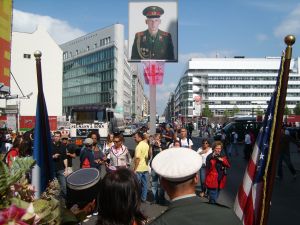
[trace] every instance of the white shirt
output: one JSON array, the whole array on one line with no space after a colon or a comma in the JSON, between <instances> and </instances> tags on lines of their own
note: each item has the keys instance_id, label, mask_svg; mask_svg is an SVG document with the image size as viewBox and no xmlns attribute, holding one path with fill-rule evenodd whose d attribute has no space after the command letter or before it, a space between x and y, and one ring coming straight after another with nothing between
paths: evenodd
<instances>
[{"instance_id":1,"label":"white shirt","mask_svg":"<svg viewBox=\"0 0 300 225\"><path fill-rule=\"evenodd\" d=\"M206 159L208 155L212 153L212 149L210 146L207 152L202 154L200 154L203 150L201 146L197 151L198 155L199 153L202 158L202 164L206 165Z\"/></svg>"},{"instance_id":2,"label":"white shirt","mask_svg":"<svg viewBox=\"0 0 300 225\"><path fill-rule=\"evenodd\" d=\"M10 143L5 143L5 148L7 153L10 149L11 149L13 145Z\"/></svg>"},{"instance_id":3,"label":"white shirt","mask_svg":"<svg viewBox=\"0 0 300 225\"><path fill-rule=\"evenodd\" d=\"M190 138L188 143L188 139L186 138L184 139L179 140L181 141L181 147L185 147L188 148L192 146L193 144L192 140Z\"/></svg>"},{"instance_id":4,"label":"white shirt","mask_svg":"<svg viewBox=\"0 0 300 225\"><path fill-rule=\"evenodd\" d=\"M249 134L246 134L245 137L245 144L251 144L251 138Z\"/></svg>"}]
</instances>

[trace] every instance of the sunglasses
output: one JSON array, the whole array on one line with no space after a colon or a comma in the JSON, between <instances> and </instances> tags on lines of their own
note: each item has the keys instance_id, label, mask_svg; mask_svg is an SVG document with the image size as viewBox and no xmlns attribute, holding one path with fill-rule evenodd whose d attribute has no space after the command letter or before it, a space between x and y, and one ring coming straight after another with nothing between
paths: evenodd
<instances>
[{"instance_id":1,"label":"sunglasses","mask_svg":"<svg viewBox=\"0 0 300 225\"><path fill-rule=\"evenodd\" d=\"M122 141L120 140L118 141L112 141L115 143L120 143Z\"/></svg>"}]
</instances>

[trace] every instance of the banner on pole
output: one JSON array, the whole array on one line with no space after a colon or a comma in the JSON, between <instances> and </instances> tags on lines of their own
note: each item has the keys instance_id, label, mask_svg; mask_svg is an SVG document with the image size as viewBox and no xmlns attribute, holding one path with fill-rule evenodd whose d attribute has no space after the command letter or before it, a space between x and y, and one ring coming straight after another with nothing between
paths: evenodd
<instances>
[{"instance_id":1,"label":"banner on pole","mask_svg":"<svg viewBox=\"0 0 300 225\"><path fill-rule=\"evenodd\" d=\"M144 71L145 84L153 85L162 84L163 80L164 70L164 62L162 61L143 61Z\"/></svg>"}]
</instances>

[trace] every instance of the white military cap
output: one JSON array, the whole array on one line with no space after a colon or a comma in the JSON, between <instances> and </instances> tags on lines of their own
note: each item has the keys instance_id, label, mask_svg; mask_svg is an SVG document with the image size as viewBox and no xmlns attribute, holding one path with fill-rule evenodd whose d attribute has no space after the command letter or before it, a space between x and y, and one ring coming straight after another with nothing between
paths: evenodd
<instances>
[{"instance_id":1,"label":"white military cap","mask_svg":"<svg viewBox=\"0 0 300 225\"><path fill-rule=\"evenodd\" d=\"M188 148L172 148L163 151L156 155L152 162L152 167L157 174L170 181L175 182L185 181L186 180L198 173L200 168L202 164L202 159L199 154L194 151Z\"/></svg>"}]
</instances>

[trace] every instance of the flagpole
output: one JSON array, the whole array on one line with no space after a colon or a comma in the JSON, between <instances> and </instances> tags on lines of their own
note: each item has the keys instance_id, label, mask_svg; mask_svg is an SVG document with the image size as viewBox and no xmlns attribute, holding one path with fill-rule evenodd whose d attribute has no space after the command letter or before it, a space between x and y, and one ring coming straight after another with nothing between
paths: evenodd
<instances>
[{"instance_id":1,"label":"flagpole","mask_svg":"<svg viewBox=\"0 0 300 225\"><path fill-rule=\"evenodd\" d=\"M45 189L49 182L54 178L53 169L52 154L49 124L48 117L47 109L44 97L42 78L41 59L42 53L39 51L35 51L34 55L36 59L37 84L38 89L37 106L35 126L34 133L34 150L33 154L34 158L37 162L33 170L32 175L32 183L35 187L36 191L35 196L38 198Z\"/></svg>"},{"instance_id":2,"label":"flagpole","mask_svg":"<svg viewBox=\"0 0 300 225\"><path fill-rule=\"evenodd\" d=\"M276 122L275 127L275 131L273 141L273 147L272 154L270 160L270 165L268 169L269 178L267 181L266 189L265 206L260 222L261 225L267 225L273 188L276 172L277 166L276 168L277 161L279 154L280 148L280 141L282 125L286 98L288 83L289 74L291 57L292 57L292 46L295 42L296 38L292 35L287 35L284 40L287 46L284 53L285 57L283 68L282 82L280 90L280 94L278 106L278 112L275 119Z\"/></svg>"}]
</instances>

